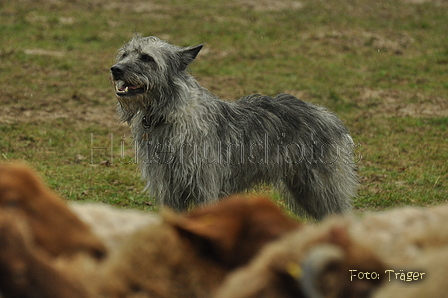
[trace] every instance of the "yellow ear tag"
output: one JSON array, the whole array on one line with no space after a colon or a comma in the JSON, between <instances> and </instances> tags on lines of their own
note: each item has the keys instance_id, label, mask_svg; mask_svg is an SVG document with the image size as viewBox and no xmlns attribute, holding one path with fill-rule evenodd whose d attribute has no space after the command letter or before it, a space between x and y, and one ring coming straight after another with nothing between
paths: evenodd
<instances>
[{"instance_id":1,"label":"yellow ear tag","mask_svg":"<svg viewBox=\"0 0 448 298\"><path fill-rule=\"evenodd\" d=\"M287 273L291 275L292 277L296 279L300 279L302 277L303 273L302 269L297 263L293 262L289 262L287 265L286 269Z\"/></svg>"}]
</instances>

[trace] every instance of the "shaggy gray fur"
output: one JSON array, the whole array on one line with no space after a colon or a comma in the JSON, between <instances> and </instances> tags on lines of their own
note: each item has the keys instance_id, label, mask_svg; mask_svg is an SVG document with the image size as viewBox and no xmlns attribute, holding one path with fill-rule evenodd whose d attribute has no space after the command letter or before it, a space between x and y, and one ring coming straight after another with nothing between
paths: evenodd
<instances>
[{"instance_id":1,"label":"shaggy gray fur","mask_svg":"<svg viewBox=\"0 0 448 298\"><path fill-rule=\"evenodd\" d=\"M330 213L339 213L349 210L351 206L351 198L355 196L358 183L353 161L353 142L346 128L337 116L323 108L300 100L291 95L281 94L273 98L260 95L250 95L234 102L223 101L201 86L187 70L187 66L194 60L201 49L202 45L184 48L172 45L155 37L142 37L136 36L119 51L116 63L110 70L115 85L120 117L130 125L134 136L143 178L147 183L147 190L163 204L179 211L184 210L194 204L203 204L231 194L243 191L261 183L270 183L286 191L287 202L295 213L305 213L319 220Z\"/></svg>"}]
</instances>

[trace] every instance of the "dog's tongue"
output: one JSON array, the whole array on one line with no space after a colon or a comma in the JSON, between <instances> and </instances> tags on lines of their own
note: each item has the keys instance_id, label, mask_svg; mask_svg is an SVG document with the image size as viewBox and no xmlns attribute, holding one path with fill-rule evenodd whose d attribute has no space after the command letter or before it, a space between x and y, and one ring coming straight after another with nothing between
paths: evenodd
<instances>
[{"instance_id":1,"label":"dog's tongue","mask_svg":"<svg viewBox=\"0 0 448 298\"><path fill-rule=\"evenodd\" d=\"M128 89L134 90L138 88L139 87L135 86L125 84L119 88L119 91L124 91Z\"/></svg>"},{"instance_id":2,"label":"dog's tongue","mask_svg":"<svg viewBox=\"0 0 448 298\"><path fill-rule=\"evenodd\" d=\"M117 82L116 83L116 87L117 91L123 91L121 92L125 91L126 87L127 87L125 83L123 81L119 81Z\"/></svg>"},{"instance_id":3,"label":"dog's tongue","mask_svg":"<svg viewBox=\"0 0 448 298\"><path fill-rule=\"evenodd\" d=\"M125 92L130 89L133 90L134 90L138 88L137 86L129 85L124 82L121 81L117 83L117 90L121 92Z\"/></svg>"}]
</instances>

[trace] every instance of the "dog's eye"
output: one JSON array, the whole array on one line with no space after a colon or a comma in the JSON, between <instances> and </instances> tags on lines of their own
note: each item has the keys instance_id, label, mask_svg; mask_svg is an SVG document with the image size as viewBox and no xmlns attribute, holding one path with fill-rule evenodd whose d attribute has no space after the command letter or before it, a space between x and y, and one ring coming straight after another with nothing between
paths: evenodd
<instances>
[{"instance_id":1,"label":"dog's eye","mask_svg":"<svg viewBox=\"0 0 448 298\"><path fill-rule=\"evenodd\" d=\"M119 60L121 60L127 57L129 55L125 52L124 52L120 55L119 56Z\"/></svg>"},{"instance_id":2,"label":"dog's eye","mask_svg":"<svg viewBox=\"0 0 448 298\"><path fill-rule=\"evenodd\" d=\"M154 58L147 54L143 54L140 56L140 60L144 62L154 62Z\"/></svg>"}]
</instances>

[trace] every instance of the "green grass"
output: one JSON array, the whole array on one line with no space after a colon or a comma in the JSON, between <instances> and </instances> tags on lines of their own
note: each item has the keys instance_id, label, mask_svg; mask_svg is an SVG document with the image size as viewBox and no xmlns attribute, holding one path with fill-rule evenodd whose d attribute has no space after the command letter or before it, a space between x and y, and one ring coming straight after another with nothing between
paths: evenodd
<instances>
[{"instance_id":1,"label":"green grass","mask_svg":"<svg viewBox=\"0 0 448 298\"><path fill-rule=\"evenodd\" d=\"M354 204L357 211L378 210L401 205L431 205L445 202L448 197L448 134L448 38L448 4L442 1L412 4L399 0L386 1L348 0L331 1L305 0L301 9L289 9L287 0L273 1L274 6L243 0L225 1L181 0L141 2L108 0L82 1L56 1L0 2L0 78L2 85L0 96L0 161L25 160L41 173L52 188L70 200L101 201L125 207L155 210L153 201L144 195L136 163L122 163L120 145L124 142L126 162L134 156L128 128L119 124L114 114L115 99L110 83L108 70L118 49L137 32L143 35L156 35L178 45L205 44L205 48L191 68L192 72L204 86L224 98L232 100L251 93L273 95L286 91L335 111L350 129L355 142L360 143L356 153L362 157L358 164L362 185ZM110 154L110 133L114 137ZM91 150L92 146L109 148Z\"/></svg>"},{"instance_id":2,"label":"green grass","mask_svg":"<svg viewBox=\"0 0 448 298\"><path fill-rule=\"evenodd\" d=\"M357 149L363 157L360 163L360 168L364 183L360 192L360 196L356 202L356 206L360 208L379 209L400 205L432 205L445 201L447 197L446 185L447 173L446 163L440 162L448 159L446 132L448 131L447 118L422 119L408 118L395 119L389 118L388 121L366 121L363 126L367 124L375 126L374 137L359 137L358 140L362 145ZM391 131L390 127L395 127Z\"/></svg>"}]
</instances>

